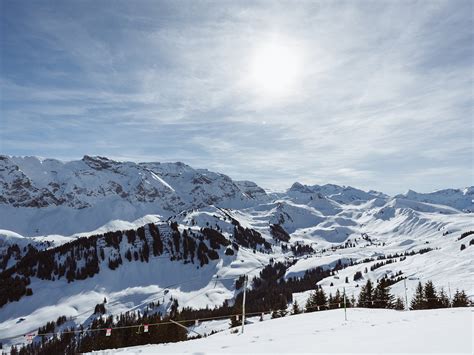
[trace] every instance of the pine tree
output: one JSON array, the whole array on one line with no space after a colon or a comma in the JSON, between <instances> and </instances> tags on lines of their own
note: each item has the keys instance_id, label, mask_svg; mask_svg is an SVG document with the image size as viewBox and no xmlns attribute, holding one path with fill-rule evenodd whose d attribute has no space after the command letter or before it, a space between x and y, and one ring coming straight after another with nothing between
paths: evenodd
<instances>
[{"instance_id":1,"label":"pine tree","mask_svg":"<svg viewBox=\"0 0 474 355\"><path fill-rule=\"evenodd\" d=\"M334 307L334 300L332 294L333 293L329 293L328 299L327 303L328 301L328 307L329 309L333 309Z\"/></svg>"},{"instance_id":2,"label":"pine tree","mask_svg":"<svg viewBox=\"0 0 474 355\"><path fill-rule=\"evenodd\" d=\"M372 282L369 280L367 280L366 285L362 286L359 296L358 303L358 307L364 307L371 308L373 307L372 303L373 299L373 291L374 293Z\"/></svg>"},{"instance_id":3,"label":"pine tree","mask_svg":"<svg viewBox=\"0 0 474 355\"><path fill-rule=\"evenodd\" d=\"M394 300L394 296L389 293L390 288L388 287L388 283L386 278L384 278L380 280L380 281L377 285L374 291L374 307L377 308L393 308Z\"/></svg>"},{"instance_id":4,"label":"pine tree","mask_svg":"<svg viewBox=\"0 0 474 355\"><path fill-rule=\"evenodd\" d=\"M321 310L323 310L327 309L326 305L328 301L327 300L326 295L323 289L321 288L319 288L316 293L316 305L320 307L318 308Z\"/></svg>"},{"instance_id":5,"label":"pine tree","mask_svg":"<svg viewBox=\"0 0 474 355\"><path fill-rule=\"evenodd\" d=\"M445 308L449 308L450 306L450 301L443 288L441 288L441 289L438 296L438 302L440 307Z\"/></svg>"},{"instance_id":6,"label":"pine tree","mask_svg":"<svg viewBox=\"0 0 474 355\"><path fill-rule=\"evenodd\" d=\"M297 302L296 303L296 299L293 304L292 313L293 314L300 314L301 312L300 308Z\"/></svg>"},{"instance_id":7,"label":"pine tree","mask_svg":"<svg viewBox=\"0 0 474 355\"><path fill-rule=\"evenodd\" d=\"M105 306L102 302L102 304L98 304L96 305L94 310L94 314L105 314L106 312Z\"/></svg>"},{"instance_id":8,"label":"pine tree","mask_svg":"<svg viewBox=\"0 0 474 355\"><path fill-rule=\"evenodd\" d=\"M342 296L341 295L339 289L338 290L337 288L336 293L332 301L333 305L331 308L336 309L334 308L339 308L343 302Z\"/></svg>"},{"instance_id":9,"label":"pine tree","mask_svg":"<svg viewBox=\"0 0 474 355\"><path fill-rule=\"evenodd\" d=\"M313 312L317 310L317 299L316 301L317 295L317 290L313 292L312 292L309 297L306 303L305 307L305 311L308 312Z\"/></svg>"},{"instance_id":10,"label":"pine tree","mask_svg":"<svg viewBox=\"0 0 474 355\"><path fill-rule=\"evenodd\" d=\"M357 307L357 302L354 295L353 293L350 299L350 302L349 302L352 308L353 307Z\"/></svg>"},{"instance_id":11,"label":"pine tree","mask_svg":"<svg viewBox=\"0 0 474 355\"><path fill-rule=\"evenodd\" d=\"M415 310L424 309L425 307L425 301L424 296L423 287L420 280L417 286L414 297L411 302L410 308L411 310Z\"/></svg>"},{"instance_id":12,"label":"pine tree","mask_svg":"<svg viewBox=\"0 0 474 355\"><path fill-rule=\"evenodd\" d=\"M393 306L394 309L399 310L404 310L405 308L405 306L403 301L401 297L397 297Z\"/></svg>"},{"instance_id":13,"label":"pine tree","mask_svg":"<svg viewBox=\"0 0 474 355\"><path fill-rule=\"evenodd\" d=\"M464 290L461 291L457 290L453 298L452 305L452 307L466 307L469 305L469 301L467 296Z\"/></svg>"},{"instance_id":14,"label":"pine tree","mask_svg":"<svg viewBox=\"0 0 474 355\"><path fill-rule=\"evenodd\" d=\"M432 281L427 281L424 287L425 308L428 309L440 308L440 304L438 298L437 293Z\"/></svg>"}]
</instances>

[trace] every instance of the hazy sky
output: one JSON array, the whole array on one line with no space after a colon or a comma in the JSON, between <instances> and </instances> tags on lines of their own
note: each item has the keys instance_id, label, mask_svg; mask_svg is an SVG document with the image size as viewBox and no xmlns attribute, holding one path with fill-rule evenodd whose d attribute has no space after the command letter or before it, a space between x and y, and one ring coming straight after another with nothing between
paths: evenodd
<instances>
[{"instance_id":1,"label":"hazy sky","mask_svg":"<svg viewBox=\"0 0 474 355\"><path fill-rule=\"evenodd\" d=\"M102 155L121 160L146 161L177 161L225 173L234 178L252 180L267 188L285 188L295 181L312 184L335 183L396 193L412 189L426 191L447 187L460 187L473 184L473 1L443 1L214 1L4 1L0 2L1 41L0 106L0 153L14 155L36 155L67 160L81 158L84 154Z\"/></svg>"}]
</instances>

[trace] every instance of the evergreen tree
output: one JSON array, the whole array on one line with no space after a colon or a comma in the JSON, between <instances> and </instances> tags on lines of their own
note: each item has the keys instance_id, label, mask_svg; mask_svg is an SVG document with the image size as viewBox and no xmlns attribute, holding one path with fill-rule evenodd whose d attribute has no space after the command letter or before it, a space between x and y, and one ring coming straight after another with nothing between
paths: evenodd
<instances>
[{"instance_id":1,"label":"evergreen tree","mask_svg":"<svg viewBox=\"0 0 474 355\"><path fill-rule=\"evenodd\" d=\"M452 305L452 307L465 307L469 306L469 301L467 296L464 290L461 291L457 290L453 298Z\"/></svg>"},{"instance_id":2,"label":"evergreen tree","mask_svg":"<svg viewBox=\"0 0 474 355\"><path fill-rule=\"evenodd\" d=\"M352 308L353 307L357 307L357 302L354 295L353 293L350 299L350 302L349 302Z\"/></svg>"},{"instance_id":3,"label":"evergreen tree","mask_svg":"<svg viewBox=\"0 0 474 355\"><path fill-rule=\"evenodd\" d=\"M343 299L340 293L339 288L338 290L337 288L336 293L332 301L333 305L333 306L329 308L335 309L340 307L341 305L342 307Z\"/></svg>"},{"instance_id":4,"label":"evergreen tree","mask_svg":"<svg viewBox=\"0 0 474 355\"><path fill-rule=\"evenodd\" d=\"M322 288L319 288L313 292L308 299L305 309L306 312L313 312L315 311L328 309L327 305L328 301L324 292Z\"/></svg>"},{"instance_id":5,"label":"evergreen tree","mask_svg":"<svg viewBox=\"0 0 474 355\"><path fill-rule=\"evenodd\" d=\"M377 308L393 308L394 300L394 296L389 293L390 288L388 286L388 279L384 278L380 280L380 281L377 285L374 291L374 307Z\"/></svg>"},{"instance_id":6,"label":"evergreen tree","mask_svg":"<svg viewBox=\"0 0 474 355\"><path fill-rule=\"evenodd\" d=\"M353 280L356 281L357 281L363 278L363 276L361 272L359 271L357 271L354 275Z\"/></svg>"},{"instance_id":7,"label":"evergreen tree","mask_svg":"<svg viewBox=\"0 0 474 355\"><path fill-rule=\"evenodd\" d=\"M449 308L450 306L450 301L443 288L441 288L441 289L438 296L438 302L440 307L445 308Z\"/></svg>"},{"instance_id":8,"label":"evergreen tree","mask_svg":"<svg viewBox=\"0 0 474 355\"><path fill-rule=\"evenodd\" d=\"M397 297L393 306L394 309L397 310L404 310L405 308L404 302L403 301L401 297Z\"/></svg>"},{"instance_id":9,"label":"evergreen tree","mask_svg":"<svg viewBox=\"0 0 474 355\"><path fill-rule=\"evenodd\" d=\"M316 305L320 307L318 308L321 310L323 310L327 309L326 305L328 301L327 300L326 295L323 289L321 288L319 288L316 293Z\"/></svg>"},{"instance_id":10,"label":"evergreen tree","mask_svg":"<svg viewBox=\"0 0 474 355\"><path fill-rule=\"evenodd\" d=\"M423 287L420 280L417 286L416 291L415 289L415 294L411 302L410 308L411 310L415 310L424 309L425 307L425 300L424 296Z\"/></svg>"},{"instance_id":11,"label":"evergreen tree","mask_svg":"<svg viewBox=\"0 0 474 355\"><path fill-rule=\"evenodd\" d=\"M305 311L308 312L313 312L317 310L317 290L315 290L315 291L311 293L306 303L305 307Z\"/></svg>"},{"instance_id":12,"label":"evergreen tree","mask_svg":"<svg viewBox=\"0 0 474 355\"><path fill-rule=\"evenodd\" d=\"M298 304L295 299L295 301L293 303L292 314L300 314L301 312L301 310Z\"/></svg>"},{"instance_id":13,"label":"evergreen tree","mask_svg":"<svg viewBox=\"0 0 474 355\"><path fill-rule=\"evenodd\" d=\"M371 308L373 307L372 303L373 299L373 291L374 293L372 282L369 280L367 280L366 284L362 287L359 296L358 303L358 307L364 307Z\"/></svg>"},{"instance_id":14,"label":"evergreen tree","mask_svg":"<svg viewBox=\"0 0 474 355\"><path fill-rule=\"evenodd\" d=\"M439 302L438 296L435 288L432 281L427 281L424 287L424 293L425 307L423 308L429 309L440 308L441 306Z\"/></svg>"},{"instance_id":15,"label":"evergreen tree","mask_svg":"<svg viewBox=\"0 0 474 355\"><path fill-rule=\"evenodd\" d=\"M334 307L334 300L331 292L328 297L327 303L328 301L328 307L329 309L333 309Z\"/></svg>"},{"instance_id":16,"label":"evergreen tree","mask_svg":"<svg viewBox=\"0 0 474 355\"><path fill-rule=\"evenodd\" d=\"M94 314L104 314L106 313L105 304L101 303L103 304L98 304L96 305L94 310Z\"/></svg>"}]
</instances>

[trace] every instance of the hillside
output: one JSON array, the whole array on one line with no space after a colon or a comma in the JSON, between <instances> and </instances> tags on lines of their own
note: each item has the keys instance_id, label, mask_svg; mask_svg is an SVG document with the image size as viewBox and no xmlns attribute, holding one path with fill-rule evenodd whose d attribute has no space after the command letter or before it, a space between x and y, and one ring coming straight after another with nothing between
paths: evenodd
<instances>
[{"instance_id":1,"label":"hillside","mask_svg":"<svg viewBox=\"0 0 474 355\"><path fill-rule=\"evenodd\" d=\"M473 350L472 343L472 309L463 308L454 310L450 309L404 312L385 310L349 309L347 314L348 320L344 321L344 311L340 310L303 314L260 322L256 319L251 319L245 329L244 334L234 334L229 330L201 339L175 343L135 347L95 352L93 354L104 354L125 353L130 354L143 353L147 354L162 353L197 353L202 354L225 353L344 353L439 353L450 354L454 353L471 354Z\"/></svg>"}]
</instances>

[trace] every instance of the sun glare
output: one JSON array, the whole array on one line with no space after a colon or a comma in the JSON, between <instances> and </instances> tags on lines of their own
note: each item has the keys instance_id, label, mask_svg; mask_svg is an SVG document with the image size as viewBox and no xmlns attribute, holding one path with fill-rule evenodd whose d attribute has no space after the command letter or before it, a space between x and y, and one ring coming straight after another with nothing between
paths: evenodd
<instances>
[{"instance_id":1,"label":"sun glare","mask_svg":"<svg viewBox=\"0 0 474 355\"><path fill-rule=\"evenodd\" d=\"M251 66L251 80L255 88L258 92L267 96L283 96L288 95L294 90L300 79L301 66L300 55L293 48L279 44L271 43L256 49Z\"/></svg>"}]
</instances>

